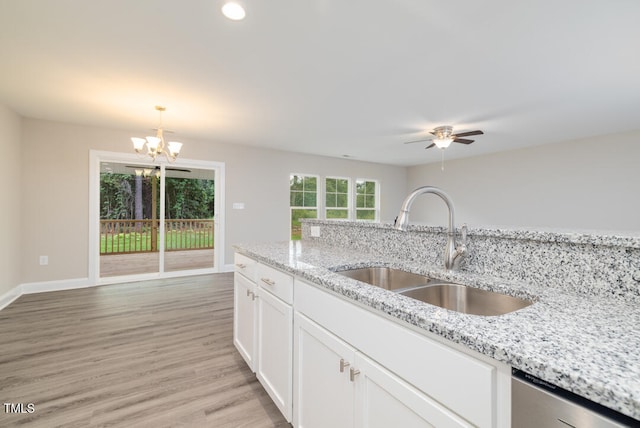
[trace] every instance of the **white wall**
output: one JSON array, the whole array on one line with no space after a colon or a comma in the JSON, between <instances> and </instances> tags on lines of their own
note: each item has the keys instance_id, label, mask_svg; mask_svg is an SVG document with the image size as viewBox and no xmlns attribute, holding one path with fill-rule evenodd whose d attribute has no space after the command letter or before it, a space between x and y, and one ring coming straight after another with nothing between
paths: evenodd
<instances>
[{"instance_id":1,"label":"white wall","mask_svg":"<svg viewBox=\"0 0 640 428\"><path fill-rule=\"evenodd\" d=\"M557 229L579 231L621 231L638 235L640 231L640 131L546 145L457 160L445 161L445 170L441 171L439 163L412 167L408 169L408 188L412 189L424 185L432 185L443 188L453 199L457 214L456 224L465 222L472 226L505 226L513 228ZM418 199L411 212L411 220L434 225L446 225L446 211L443 203L433 195Z\"/></svg>"},{"instance_id":2,"label":"white wall","mask_svg":"<svg viewBox=\"0 0 640 428\"><path fill-rule=\"evenodd\" d=\"M0 245L0 297L7 292L20 284L20 257L22 240L20 234L21 214L21 189L20 185L21 171L21 154L20 150L21 128L21 120L19 116L0 104L0 152L3 158L3 164L0 170L0 182L2 186L0 190L0 235L2 239L2 245Z\"/></svg>"},{"instance_id":3,"label":"white wall","mask_svg":"<svg viewBox=\"0 0 640 428\"><path fill-rule=\"evenodd\" d=\"M21 254L23 283L81 278L88 277L88 237L89 149L129 153L131 149L130 137L145 130L125 131L81 126L31 119L23 119L22 151L24 160L22 191L25 196L22 207L23 221L22 234L24 245ZM391 219L400 205L406 186L406 168L367 163L350 160L313 156L191 139L180 137L184 145L181 158L225 162L226 176L226 263L232 263L232 244L238 242L287 240L289 236L289 176L291 172L371 178L380 179L382 188L382 218ZM49 266L38 266L39 255L49 255ZM232 202L245 202L245 210L232 210Z\"/></svg>"}]
</instances>

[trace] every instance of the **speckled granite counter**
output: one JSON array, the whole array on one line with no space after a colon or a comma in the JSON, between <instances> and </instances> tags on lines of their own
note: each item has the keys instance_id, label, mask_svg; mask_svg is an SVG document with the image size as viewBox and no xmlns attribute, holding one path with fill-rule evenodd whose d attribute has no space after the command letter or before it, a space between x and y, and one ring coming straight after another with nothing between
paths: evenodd
<instances>
[{"instance_id":1,"label":"speckled granite counter","mask_svg":"<svg viewBox=\"0 0 640 428\"><path fill-rule=\"evenodd\" d=\"M640 309L636 303L600 296L590 296L515 280L506 280L475 273L447 272L437 266L416 261L407 261L351 248L340 248L317 242L304 241L235 245L237 251L303 278L376 310L465 346L500 361L527 372L636 419L640 420ZM371 266L388 266L522 297L532 298L536 303L526 308L506 315L487 317L461 314L430 305L335 274L333 270Z\"/></svg>"}]
</instances>

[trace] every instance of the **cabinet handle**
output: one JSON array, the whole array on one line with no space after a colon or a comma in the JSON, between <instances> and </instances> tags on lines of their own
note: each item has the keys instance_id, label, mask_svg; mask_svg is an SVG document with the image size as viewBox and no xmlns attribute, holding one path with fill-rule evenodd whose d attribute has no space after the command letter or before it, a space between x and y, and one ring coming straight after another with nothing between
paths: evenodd
<instances>
[{"instance_id":1,"label":"cabinet handle","mask_svg":"<svg viewBox=\"0 0 640 428\"><path fill-rule=\"evenodd\" d=\"M247 266L245 264L239 263L235 265L237 266L236 267L240 268L241 269L245 269Z\"/></svg>"},{"instance_id":2,"label":"cabinet handle","mask_svg":"<svg viewBox=\"0 0 640 428\"><path fill-rule=\"evenodd\" d=\"M247 297L251 297L252 300L256 300L255 299L257 296L256 297L255 293L254 293L249 290L248 289L246 293Z\"/></svg>"},{"instance_id":3,"label":"cabinet handle","mask_svg":"<svg viewBox=\"0 0 640 428\"><path fill-rule=\"evenodd\" d=\"M353 382L355 381L355 377L359 374L360 374L360 370L354 369L352 366L350 369L350 381Z\"/></svg>"},{"instance_id":4,"label":"cabinet handle","mask_svg":"<svg viewBox=\"0 0 640 428\"><path fill-rule=\"evenodd\" d=\"M345 368L351 365L350 364L350 363L341 358L340 361L340 373L343 373Z\"/></svg>"},{"instance_id":5,"label":"cabinet handle","mask_svg":"<svg viewBox=\"0 0 640 428\"><path fill-rule=\"evenodd\" d=\"M267 285L274 286L276 283L273 281L267 278L261 278L261 281L267 284Z\"/></svg>"}]
</instances>

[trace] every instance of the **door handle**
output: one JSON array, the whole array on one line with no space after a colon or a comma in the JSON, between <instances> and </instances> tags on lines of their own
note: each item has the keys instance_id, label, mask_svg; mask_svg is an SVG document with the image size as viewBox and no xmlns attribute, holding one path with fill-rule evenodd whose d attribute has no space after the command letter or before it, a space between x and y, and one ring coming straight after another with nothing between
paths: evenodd
<instances>
[{"instance_id":1,"label":"door handle","mask_svg":"<svg viewBox=\"0 0 640 428\"><path fill-rule=\"evenodd\" d=\"M351 367L350 370L350 381L353 382L355 381L355 377L360 374L360 370L354 369L356 368Z\"/></svg>"},{"instance_id":2,"label":"door handle","mask_svg":"<svg viewBox=\"0 0 640 428\"><path fill-rule=\"evenodd\" d=\"M350 364L350 363L341 358L340 361L340 373L343 373L345 368L351 365Z\"/></svg>"}]
</instances>

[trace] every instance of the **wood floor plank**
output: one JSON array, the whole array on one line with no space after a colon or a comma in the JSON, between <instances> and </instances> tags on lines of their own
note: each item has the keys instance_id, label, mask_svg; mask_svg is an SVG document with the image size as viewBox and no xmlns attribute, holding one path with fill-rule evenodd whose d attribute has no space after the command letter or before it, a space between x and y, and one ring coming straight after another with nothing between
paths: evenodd
<instances>
[{"instance_id":1,"label":"wood floor plank","mask_svg":"<svg viewBox=\"0 0 640 428\"><path fill-rule=\"evenodd\" d=\"M5 427L231 427L290 427L235 349L232 340L233 302L233 274L212 274L193 277L176 278L29 295L23 296L0 312L0 402L5 403L34 403L35 413L8 413L0 407L0 426Z\"/></svg>"}]
</instances>

